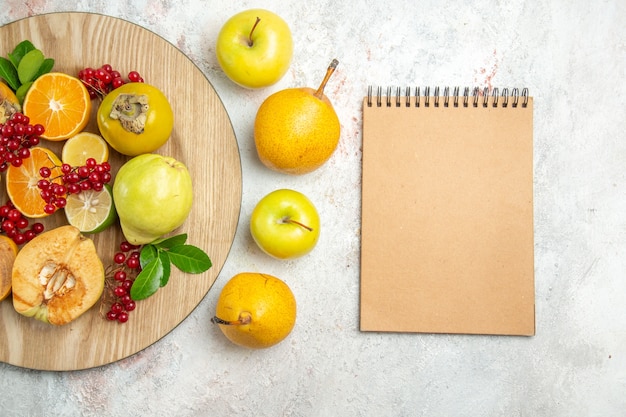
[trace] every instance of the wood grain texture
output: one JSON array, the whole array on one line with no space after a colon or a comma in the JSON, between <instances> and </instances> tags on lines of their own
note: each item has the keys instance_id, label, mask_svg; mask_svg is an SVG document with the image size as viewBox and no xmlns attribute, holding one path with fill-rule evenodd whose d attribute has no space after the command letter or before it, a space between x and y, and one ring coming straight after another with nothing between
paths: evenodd
<instances>
[{"instance_id":1,"label":"wood grain texture","mask_svg":"<svg viewBox=\"0 0 626 417\"><path fill-rule=\"evenodd\" d=\"M32 17L0 27L0 55L5 56L22 40L28 39L48 56L56 59L54 70L76 75L81 68L108 63L123 73L135 69L151 84L162 90L170 101L175 115L174 130L170 139L157 153L172 156L186 164L191 172L194 188L194 203L189 218L175 233L189 233L188 243L201 247L212 258L213 266L208 272L198 275L183 274L174 267L168 285L146 300L139 302L129 321L123 325L104 320L97 305L75 321L65 326L55 327L19 315L14 311L10 297L0 303L0 361L26 368L44 370L78 370L107 364L132 355L159 340L188 316L208 292L225 262L233 241L240 213L242 184L240 156L232 125L221 101L204 75L187 57L164 39L137 25L113 17L84 13L54 13ZM93 237L104 265L111 264L114 251L123 239L119 226L115 226ZM43 220L47 230L66 223L64 213L59 212ZM110 161L115 171L128 158L111 151ZM94 104L94 114L86 130L97 133ZM61 143L42 142L60 155ZM5 187L0 186L0 201L7 201Z\"/></svg>"}]
</instances>

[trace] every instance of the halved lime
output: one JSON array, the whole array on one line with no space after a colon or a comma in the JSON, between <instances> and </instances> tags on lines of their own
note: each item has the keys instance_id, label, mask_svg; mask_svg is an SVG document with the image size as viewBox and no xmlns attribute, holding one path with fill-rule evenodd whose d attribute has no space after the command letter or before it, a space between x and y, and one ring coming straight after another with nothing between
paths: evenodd
<instances>
[{"instance_id":1,"label":"halved lime","mask_svg":"<svg viewBox=\"0 0 626 417\"><path fill-rule=\"evenodd\" d=\"M70 225L77 227L81 232L92 234L97 233L104 230L113 224L117 219L117 214L114 206L111 187L106 183L102 191L89 190L83 191L77 194L71 194L67 196L65 210L66 217Z\"/></svg>"}]
</instances>

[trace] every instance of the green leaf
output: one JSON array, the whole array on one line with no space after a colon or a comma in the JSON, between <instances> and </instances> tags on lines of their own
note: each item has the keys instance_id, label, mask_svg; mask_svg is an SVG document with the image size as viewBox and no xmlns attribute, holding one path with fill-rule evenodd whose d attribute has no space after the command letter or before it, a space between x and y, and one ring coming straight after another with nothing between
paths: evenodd
<instances>
[{"instance_id":1,"label":"green leaf","mask_svg":"<svg viewBox=\"0 0 626 417\"><path fill-rule=\"evenodd\" d=\"M20 84L18 75L17 70L9 60L3 57L0 57L0 77L6 81L6 82L13 91L15 91L19 88Z\"/></svg>"},{"instance_id":2,"label":"green leaf","mask_svg":"<svg viewBox=\"0 0 626 417\"><path fill-rule=\"evenodd\" d=\"M33 80L35 80L42 75L50 72L54 66L55 61L51 58L45 58L41 66L39 68L36 74L34 75Z\"/></svg>"},{"instance_id":3,"label":"green leaf","mask_svg":"<svg viewBox=\"0 0 626 417\"><path fill-rule=\"evenodd\" d=\"M208 270L213 264L206 253L196 246L185 244L188 234L181 234L169 238L158 239L149 244L143 246L139 257L142 270L137 276L131 288L130 294L132 299L139 300L147 298L155 293L161 287L168 284L171 273L171 263L183 272L197 274Z\"/></svg>"},{"instance_id":4,"label":"green leaf","mask_svg":"<svg viewBox=\"0 0 626 417\"><path fill-rule=\"evenodd\" d=\"M149 245L145 245L142 249L140 253L140 262L141 268L144 268L147 264L158 256L158 252L156 247L150 244Z\"/></svg>"},{"instance_id":5,"label":"green leaf","mask_svg":"<svg viewBox=\"0 0 626 417\"><path fill-rule=\"evenodd\" d=\"M33 81L35 76L42 65L45 58L43 54L40 50L35 49L32 50L22 57L17 68L18 75L19 81L23 84L30 81Z\"/></svg>"},{"instance_id":6,"label":"green leaf","mask_svg":"<svg viewBox=\"0 0 626 417\"><path fill-rule=\"evenodd\" d=\"M192 245L178 245L170 248L168 252L170 261L179 269L184 272L196 274L204 272L209 269L213 264L207 254L197 247Z\"/></svg>"},{"instance_id":7,"label":"green leaf","mask_svg":"<svg viewBox=\"0 0 626 417\"><path fill-rule=\"evenodd\" d=\"M163 274L161 278L160 285L162 287L163 287L168 283L171 272L171 264L168 253L165 251L160 251L159 250L158 255L161 261L161 263L163 267Z\"/></svg>"},{"instance_id":8,"label":"green leaf","mask_svg":"<svg viewBox=\"0 0 626 417\"><path fill-rule=\"evenodd\" d=\"M28 40L24 40L17 45L12 52L8 54L9 58L16 69L17 69L22 58L28 53L33 50L38 49Z\"/></svg>"},{"instance_id":9,"label":"green leaf","mask_svg":"<svg viewBox=\"0 0 626 417\"><path fill-rule=\"evenodd\" d=\"M15 92L16 96L21 104L23 104L24 99L33 82L31 81L21 85L20 86Z\"/></svg>"},{"instance_id":10,"label":"green leaf","mask_svg":"<svg viewBox=\"0 0 626 417\"><path fill-rule=\"evenodd\" d=\"M163 266L160 258L156 257L149 262L136 277L131 289L130 294L132 299L137 301L138 300L146 299L155 293L159 289L163 273Z\"/></svg>"},{"instance_id":11,"label":"green leaf","mask_svg":"<svg viewBox=\"0 0 626 417\"><path fill-rule=\"evenodd\" d=\"M175 236L167 238L156 240L150 244L157 246L161 248L165 248L169 249L174 246L181 245L185 243L187 239L187 234L180 234Z\"/></svg>"}]
</instances>

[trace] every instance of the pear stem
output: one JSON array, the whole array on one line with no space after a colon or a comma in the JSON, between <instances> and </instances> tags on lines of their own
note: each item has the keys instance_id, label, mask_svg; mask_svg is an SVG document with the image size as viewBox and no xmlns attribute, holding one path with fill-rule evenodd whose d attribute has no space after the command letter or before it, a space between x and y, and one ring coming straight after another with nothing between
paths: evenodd
<instances>
[{"instance_id":1,"label":"pear stem","mask_svg":"<svg viewBox=\"0 0 626 417\"><path fill-rule=\"evenodd\" d=\"M309 231L313 231L313 228L310 227L300 222L296 221L292 219L286 218L288 219L283 219L283 223L290 223L295 224Z\"/></svg>"},{"instance_id":2,"label":"pear stem","mask_svg":"<svg viewBox=\"0 0 626 417\"><path fill-rule=\"evenodd\" d=\"M253 45L252 35L254 31L261 19L258 16L250 32L248 40L248 46L250 47L254 46Z\"/></svg>"},{"instance_id":3,"label":"pear stem","mask_svg":"<svg viewBox=\"0 0 626 417\"><path fill-rule=\"evenodd\" d=\"M229 321L222 319L217 316L212 317L211 320L212 323L224 325L242 325L249 324L251 321L251 316L248 314L244 315L240 315L239 319L234 321Z\"/></svg>"},{"instance_id":4,"label":"pear stem","mask_svg":"<svg viewBox=\"0 0 626 417\"><path fill-rule=\"evenodd\" d=\"M314 95L316 97L319 99L323 99L323 95L324 89L328 81L334 72L338 64L339 63L337 59L333 59L329 65L325 76L317 90Z\"/></svg>"}]
</instances>

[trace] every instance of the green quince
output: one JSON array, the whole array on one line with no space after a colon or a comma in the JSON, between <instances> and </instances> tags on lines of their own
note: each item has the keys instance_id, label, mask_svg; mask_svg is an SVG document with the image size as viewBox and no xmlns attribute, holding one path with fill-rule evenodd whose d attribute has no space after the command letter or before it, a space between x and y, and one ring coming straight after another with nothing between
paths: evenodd
<instances>
[{"instance_id":1,"label":"green quince","mask_svg":"<svg viewBox=\"0 0 626 417\"><path fill-rule=\"evenodd\" d=\"M113 196L122 231L128 242L135 245L147 244L174 230L183 224L190 212L193 200L192 180L187 167L181 162L172 157L151 153L145 153L132 158L122 165L116 176L113 187Z\"/></svg>"}]
</instances>

